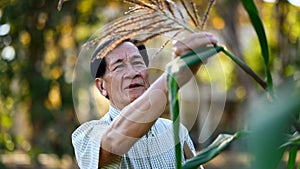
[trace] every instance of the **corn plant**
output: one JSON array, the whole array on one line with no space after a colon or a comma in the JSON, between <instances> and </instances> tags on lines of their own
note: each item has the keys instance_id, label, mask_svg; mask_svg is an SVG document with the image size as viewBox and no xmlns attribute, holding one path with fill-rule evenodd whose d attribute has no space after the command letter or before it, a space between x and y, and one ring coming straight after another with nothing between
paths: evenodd
<instances>
[{"instance_id":1,"label":"corn plant","mask_svg":"<svg viewBox=\"0 0 300 169\"><path fill-rule=\"evenodd\" d=\"M220 134L214 142L194 157L182 165L182 156L179 134L179 113L178 86L176 82L176 76L180 69L202 62L213 56L217 53L222 52L227 56L241 68L250 76L265 90L268 95L269 103L277 101L273 89L272 77L269 67L269 49L265 32L259 13L253 0L241 0L242 4L248 15L258 37L261 49L261 53L264 61L266 80L262 80L253 70L224 47L218 45L200 48L175 59L167 65L166 69L168 73L167 81L170 107L173 123L176 158L176 168L196 168L212 159L222 152L232 141L248 134L250 138L261 138L251 133L240 131L232 135L226 134ZM123 0L135 6L128 11L126 16L114 22L104 29L105 34L102 34L93 40L85 44L87 46L92 46L108 39L115 38L99 54L98 58L102 58L122 42L137 35L143 34L144 36L139 39L141 44L156 37L168 33L173 33L172 39L184 31L192 32L203 31L207 19L215 0L211 0L203 17L199 16L196 6L193 0L188 3L183 0L178 0L182 8L176 3L171 0L150 0L146 1L140 0ZM288 163L288 169L294 168L296 158L297 148L300 144L300 133L293 134L284 139L284 144L277 148L283 150L287 150L290 146L290 157ZM290 107L294 113L296 111L295 115L299 117L299 104L285 104L289 106L282 106L282 109L276 109L282 112L288 111ZM66 0L60 0L58 7L60 10L62 3ZM253 165L258 168L264 168L264 165ZM299 95L296 93L295 100L299 99ZM269 104L262 106L267 110ZM170 41L167 41L161 46L163 47ZM281 114L277 120L285 116ZM278 135L274 134L270 138ZM281 125L282 127L288 125Z\"/></svg>"}]
</instances>

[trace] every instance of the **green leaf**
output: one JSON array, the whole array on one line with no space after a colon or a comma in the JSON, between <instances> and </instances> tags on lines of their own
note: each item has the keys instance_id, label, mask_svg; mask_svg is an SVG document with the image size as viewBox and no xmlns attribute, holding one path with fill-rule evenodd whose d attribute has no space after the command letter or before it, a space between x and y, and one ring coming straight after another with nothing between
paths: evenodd
<instances>
[{"instance_id":1,"label":"green leaf","mask_svg":"<svg viewBox=\"0 0 300 169\"><path fill-rule=\"evenodd\" d=\"M183 55L179 58L174 60L167 65L168 76L167 77L168 97L170 104L170 108L172 116L174 137L175 144L176 162L176 167L177 169L181 169L182 167L181 160L182 162L182 154L180 141L179 134L180 119L179 112L178 89L178 84L177 86L176 78L178 71L182 68L196 64L205 60L217 53L221 51L224 47L216 46L214 47L204 47L196 49L184 55Z\"/></svg>"},{"instance_id":2,"label":"green leaf","mask_svg":"<svg viewBox=\"0 0 300 169\"><path fill-rule=\"evenodd\" d=\"M300 105L299 98L300 100L299 88L297 88L297 83L293 82L288 83L287 80L284 85L283 85L277 89L276 93L278 97L271 103L266 100L265 97L258 97L250 103L248 108L245 113L249 115L247 118L248 120L248 128L251 132L247 140L247 146L248 152L253 158L250 163L250 168L255 169L273 169L277 168L281 161L284 153L287 148L283 146L289 139L287 136L287 131L292 128L293 121L296 113L298 113L300 109ZM297 142L298 139L296 135L295 139L290 139Z\"/></svg>"},{"instance_id":3,"label":"green leaf","mask_svg":"<svg viewBox=\"0 0 300 169\"><path fill-rule=\"evenodd\" d=\"M268 44L263 24L259 16L259 14L255 4L253 1L254 0L242 0L242 3L244 7L248 14L252 24L255 30L259 40L263 58L264 59L265 69L266 74L267 78L268 90L272 97L273 95L273 85L272 78L269 67L269 51Z\"/></svg>"},{"instance_id":4,"label":"green leaf","mask_svg":"<svg viewBox=\"0 0 300 169\"><path fill-rule=\"evenodd\" d=\"M300 134L298 132L294 133L295 134L289 136L288 141L284 143L284 144L279 147L281 148L285 148L289 146L298 146L296 145L300 146Z\"/></svg>"},{"instance_id":5,"label":"green leaf","mask_svg":"<svg viewBox=\"0 0 300 169\"><path fill-rule=\"evenodd\" d=\"M183 166L182 168L185 169L189 169L198 168L200 165L205 163L211 160L219 154L234 140L242 136L246 135L246 133L242 131L238 132L233 135L227 134L221 134L217 137L215 141L206 148L202 150L199 154L194 157L186 162Z\"/></svg>"},{"instance_id":6,"label":"green leaf","mask_svg":"<svg viewBox=\"0 0 300 169\"><path fill-rule=\"evenodd\" d=\"M264 90L267 90L267 85L253 70L246 64L241 60L240 59L236 57L228 51L226 49L222 48L221 50L222 50L225 55L226 55L238 65L243 70L255 80Z\"/></svg>"},{"instance_id":7,"label":"green leaf","mask_svg":"<svg viewBox=\"0 0 300 169\"><path fill-rule=\"evenodd\" d=\"M177 169L181 169L181 163L182 159L181 158L182 154L180 140L179 134L180 120L179 108L178 93L178 86L176 80L176 73L171 73L172 65L166 70L168 70L167 83L168 91L168 95L170 103L170 108L172 116L173 126L174 137L175 147L176 163L176 167Z\"/></svg>"},{"instance_id":8,"label":"green leaf","mask_svg":"<svg viewBox=\"0 0 300 169\"><path fill-rule=\"evenodd\" d=\"M195 49L192 51L185 54L179 57L184 61L185 64L184 65L180 65L181 68L186 66L190 66L206 60L214 55L219 52L222 51L223 47L221 46L216 46L212 47L202 47Z\"/></svg>"},{"instance_id":9,"label":"green leaf","mask_svg":"<svg viewBox=\"0 0 300 169\"><path fill-rule=\"evenodd\" d=\"M267 84L247 65L241 60L232 54L224 48L225 47L214 45L216 46L210 47L204 47L198 48L194 50L183 55L175 61L175 65L176 64L178 68L184 68L184 67L193 65L206 60L216 54L220 52L222 52L226 55L239 66L243 70L249 75L265 90L267 90ZM182 59L185 62L181 62Z\"/></svg>"},{"instance_id":10,"label":"green leaf","mask_svg":"<svg viewBox=\"0 0 300 169\"><path fill-rule=\"evenodd\" d=\"M288 165L288 169L294 169L295 165L297 152L298 148L298 146L293 146L290 151L289 154Z\"/></svg>"}]
</instances>

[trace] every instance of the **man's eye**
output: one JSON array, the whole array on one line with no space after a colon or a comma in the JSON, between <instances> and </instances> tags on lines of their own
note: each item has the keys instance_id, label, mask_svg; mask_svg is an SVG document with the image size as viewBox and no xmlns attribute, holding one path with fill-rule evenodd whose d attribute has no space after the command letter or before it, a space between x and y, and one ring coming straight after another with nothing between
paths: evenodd
<instances>
[{"instance_id":1,"label":"man's eye","mask_svg":"<svg viewBox=\"0 0 300 169\"><path fill-rule=\"evenodd\" d=\"M116 66L113 68L113 71L116 71L121 69L124 68L124 64L120 64Z\"/></svg>"},{"instance_id":2,"label":"man's eye","mask_svg":"<svg viewBox=\"0 0 300 169\"><path fill-rule=\"evenodd\" d=\"M144 65L144 63L140 61L136 61L132 63L135 65Z\"/></svg>"}]
</instances>

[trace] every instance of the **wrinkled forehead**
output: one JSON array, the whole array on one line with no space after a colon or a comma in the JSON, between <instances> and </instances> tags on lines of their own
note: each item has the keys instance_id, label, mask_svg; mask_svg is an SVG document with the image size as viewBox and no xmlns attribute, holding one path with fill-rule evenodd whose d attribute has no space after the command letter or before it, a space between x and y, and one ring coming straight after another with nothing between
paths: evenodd
<instances>
[{"instance_id":1,"label":"wrinkled forehead","mask_svg":"<svg viewBox=\"0 0 300 169\"><path fill-rule=\"evenodd\" d=\"M133 43L129 42L124 42L121 44L109 53L105 58L107 64L111 64L120 60L137 59L139 59L137 58L143 59L138 49Z\"/></svg>"}]
</instances>

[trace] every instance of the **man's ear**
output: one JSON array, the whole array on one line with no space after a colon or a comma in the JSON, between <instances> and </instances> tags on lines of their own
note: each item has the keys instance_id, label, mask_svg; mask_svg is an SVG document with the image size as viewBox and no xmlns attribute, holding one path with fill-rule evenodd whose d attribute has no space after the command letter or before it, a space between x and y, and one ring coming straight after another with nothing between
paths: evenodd
<instances>
[{"instance_id":1,"label":"man's ear","mask_svg":"<svg viewBox=\"0 0 300 169\"><path fill-rule=\"evenodd\" d=\"M100 92L103 96L107 97L107 90L106 92L105 82L103 78L96 78L95 80L96 86Z\"/></svg>"}]
</instances>

